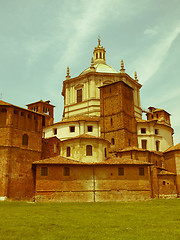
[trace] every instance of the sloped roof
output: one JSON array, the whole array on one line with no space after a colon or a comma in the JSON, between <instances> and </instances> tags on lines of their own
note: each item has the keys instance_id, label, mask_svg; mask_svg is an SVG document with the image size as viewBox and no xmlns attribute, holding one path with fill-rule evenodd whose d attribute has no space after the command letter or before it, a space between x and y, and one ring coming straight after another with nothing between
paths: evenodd
<instances>
[{"instance_id":1,"label":"sloped roof","mask_svg":"<svg viewBox=\"0 0 180 240\"><path fill-rule=\"evenodd\" d=\"M174 173L170 172L166 170L162 170L159 174L158 172L158 175L177 175Z\"/></svg>"},{"instance_id":2,"label":"sloped roof","mask_svg":"<svg viewBox=\"0 0 180 240\"><path fill-rule=\"evenodd\" d=\"M93 139L102 140L107 142L110 143L109 141L102 138L87 134L82 134L77 136L69 138L68 138L62 141L66 141L76 139Z\"/></svg>"},{"instance_id":3,"label":"sloped roof","mask_svg":"<svg viewBox=\"0 0 180 240\"><path fill-rule=\"evenodd\" d=\"M10 106L24 110L29 112L37 114L42 116L44 114L38 113L40 112L35 112L29 109L24 108L8 103L1 100L0 101L0 105L3 106Z\"/></svg>"},{"instance_id":4,"label":"sloped roof","mask_svg":"<svg viewBox=\"0 0 180 240\"><path fill-rule=\"evenodd\" d=\"M59 122L57 123L61 123L62 121L62 123L66 122L79 121L92 121L93 122L100 121L100 117L96 116L81 115L77 116L71 117L70 118L66 118Z\"/></svg>"},{"instance_id":5,"label":"sloped roof","mask_svg":"<svg viewBox=\"0 0 180 240\"><path fill-rule=\"evenodd\" d=\"M0 105L2 105L11 106L12 104L5 102L1 100L0 101Z\"/></svg>"},{"instance_id":6,"label":"sloped roof","mask_svg":"<svg viewBox=\"0 0 180 240\"><path fill-rule=\"evenodd\" d=\"M118 164L125 165L154 165L151 163L138 160L130 159L125 159L116 157L114 158L110 158L102 162L97 163L97 164L110 165L120 165Z\"/></svg>"},{"instance_id":7,"label":"sloped roof","mask_svg":"<svg viewBox=\"0 0 180 240\"><path fill-rule=\"evenodd\" d=\"M82 165L86 164L86 163L74 160L61 156L55 156L57 157L52 157L50 158L37 161L33 162L33 164L77 164Z\"/></svg>"},{"instance_id":8,"label":"sloped roof","mask_svg":"<svg viewBox=\"0 0 180 240\"><path fill-rule=\"evenodd\" d=\"M180 143L177 144L177 145L169 147L165 152L164 150L164 153L177 150L180 150Z\"/></svg>"},{"instance_id":9,"label":"sloped roof","mask_svg":"<svg viewBox=\"0 0 180 240\"><path fill-rule=\"evenodd\" d=\"M152 163L136 160L130 159L114 158L110 158L104 161L100 162L82 162L75 160L70 159L62 156L55 156L57 157L52 157L50 158L37 161L33 162L34 165L48 164L51 165L55 164L56 165L67 165L65 164L74 165L144 165L149 166L147 165L152 165Z\"/></svg>"},{"instance_id":10,"label":"sloped roof","mask_svg":"<svg viewBox=\"0 0 180 240\"><path fill-rule=\"evenodd\" d=\"M36 102L31 103L26 105L27 106L33 105L39 103L44 103L49 105L53 107L56 107L54 105L50 104L50 100L44 101L42 99Z\"/></svg>"}]
</instances>

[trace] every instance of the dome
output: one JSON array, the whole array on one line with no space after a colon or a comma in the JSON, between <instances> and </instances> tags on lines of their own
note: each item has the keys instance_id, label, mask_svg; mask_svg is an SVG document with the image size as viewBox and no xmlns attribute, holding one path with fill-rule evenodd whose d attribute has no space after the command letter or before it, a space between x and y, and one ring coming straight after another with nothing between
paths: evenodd
<instances>
[{"instance_id":1,"label":"dome","mask_svg":"<svg viewBox=\"0 0 180 240\"><path fill-rule=\"evenodd\" d=\"M108 65L104 63L98 63L94 65L94 67L93 71L91 67L90 67L84 70L80 75L83 75L90 72L94 72L105 73L118 73L115 69Z\"/></svg>"}]
</instances>

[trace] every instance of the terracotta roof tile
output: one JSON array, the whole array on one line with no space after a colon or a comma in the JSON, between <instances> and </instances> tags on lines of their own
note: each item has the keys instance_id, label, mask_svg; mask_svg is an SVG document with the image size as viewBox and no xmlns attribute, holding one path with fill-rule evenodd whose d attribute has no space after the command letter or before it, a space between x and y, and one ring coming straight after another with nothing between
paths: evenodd
<instances>
[{"instance_id":1,"label":"terracotta roof tile","mask_svg":"<svg viewBox=\"0 0 180 240\"><path fill-rule=\"evenodd\" d=\"M92 121L93 122L100 121L100 117L95 116L81 115L80 116L76 116L68 118L63 119L61 122L58 123L62 123L67 122L80 121Z\"/></svg>"},{"instance_id":2,"label":"terracotta roof tile","mask_svg":"<svg viewBox=\"0 0 180 240\"><path fill-rule=\"evenodd\" d=\"M52 157L47 159L43 159L38 161L33 162L33 164L75 164L76 166L76 164L80 165L78 164L82 165L86 164L86 163L74 160L61 156L55 156L57 157Z\"/></svg>"},{"instance_id":3,"label":"terracotta roof tile","mask_svg":"<svg viewBox=\"0 0 180 240\"><path fill-rule=\"evenodd\" d=\"M103 162L97 163L98 164L103 164L107 165L105 164L112 165L120 164L125 165L153 165L152 163L141 161L140 160L128 159L118 158L118 157L116 158L110 158Z\"/></svg>"},{"instance_id":4,"label":"terracotta roof tile","mask_svg":"<svg viewBox=\"0 0 180 240\"><path fill-rule=\"evenodd\" d=\"M169 147L165 152L164 150L164 153L176 150L180 150L180 143L177 144L177 145Z\"/></svg>"},{"instance_id":5,"label":"terracotta roof tile","mask_svg":"<svg viewBox=\"0 0 180 240\"><path fill-rule=\"evenodd\" d=\"M93 139L102 140L108 142L110 145L110 142L102 138L87 134L82 134L77 136L69 138L68 138L62 141L66 141L76 139Z\"/></svg>"},{"instance_id":6,"label":"terracotta roof tile","mask_svg":"<svg viewBox=\"0 0 180 240\"><path fill-rule=\"evenodd\" d=\"M158 172L158 175L177 175L174 173L170 172L166 170L162 170L159 174Z\"/></svg>"},{"instance_id":7,"label":"terracotta roof tile","mask_svg":"<svg viewBox=\"0 0 180 240\"><path fill-rule=\"evenodd\" d=\"M33 113L37 114L42 116L43 114L36 112L32 111L32 110L20 107L9 103L5 102L1 100L0 101L0 105L3 106L10 106L23 110Z\"/></svg>"},{"instance_id":8,"label":"terracotta roof tile","mask_svg":"<svg viewBox=\"0 0 180 240\"><path fill-rule=\"evenodd\" d=\"M101 162L89 162L91 163L76 161L78 160L73 160L65 157L59 156L55 156L57 157L54 157L37 161L33 162L34 165L45 164L51 164L49 165L56 164L62 164L79 165L152 165L152 163L136 160L129 159L115 158L110 158L105 161Z\"/></svg>"}]
</instances>

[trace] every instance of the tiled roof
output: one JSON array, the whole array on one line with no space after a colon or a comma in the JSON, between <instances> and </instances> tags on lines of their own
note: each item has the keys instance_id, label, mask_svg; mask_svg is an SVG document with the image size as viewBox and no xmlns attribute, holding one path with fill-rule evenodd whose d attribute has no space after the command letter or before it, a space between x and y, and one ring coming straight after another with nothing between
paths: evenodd
<instances>
[{"instance_id":1,"label":"tiled roof","mask_svg":"<svg viewBox=\"0 0 180 240\"><path fill-rule=\"evenodd\" d=\"M11 106L12 104L5 102L1 100L0 101L0 105L4 105Z\"/></svg>"},{"instance_id":2,"label":"tiled roof","mask_svg":"<svg viewBox=\"0 0 180 240\"><path fill-rule=\"evenodd\" d=\"M133 146L134 147L127 147L118 151L119 152L124 152L133 150L142 151L149 151L146 149L144 149Z\"/></svg>"},{"instance_id":3,"label":"tiled roof","mask_svg":"<svg viewBox=\"0 0 180 240\"><path fill-rule=\"evenodd\" d=\"M33 164L75 164L82 165L86 164L86 163L74 160L61 156L55 156L57 157L52 157L47 159L43 159L38 161L33 162Z\"/></svg>"},{"instance_id":4,"label":"tiled roof","mask_svg":"<svg viewBox=\"0 0 180 240\"><path fill-rule=\"evenodd\" d=\"M76 116L68 118L63 119L61 122L58 123L64 122L62 123L66 122L81 121L94 121L92 122L100 121L100 117L96 116L81 115L80 116Z\"/></svg>"},{"instance_id":5,"label":"tiled roof","mask_svg":"<svg viewBox=\"0 0 180 240\"><path fill-rule=\"evenodd\" d=\"M26 111L34 113L39 115L43 115L43 114L36 112L32 111L32 110L20 107L9 103L5 102L1 100L0 101L0 105L3 106L10 106L18 108Z\"/></svg>"},{"instance_id":6,"label":"tiled roof","mask_svg":"<svg viewBox=\"0 0 180 240\"><path fill-rule=\"evenodd\" d=\"M164 170L163 170L159 173L157 174L159 175L175 175L177 174Z\"/></svg>"},{"instance_id":7,"label":"tiled roof","mask_svg":"<svg viewBox=\"0 0 180 240\"><path fill-rule=\"evenodd\" d=\"M164 150L164 153L176 150L180 150L180 143L177 144L177 145L169 147L165 152Z\"/></svg>"},{"instance_id":8,"label":"tiled roof","mask_svg":"<svg viewBox=\"0 0 180 240\"><path fill-rule=\"evenodd\" d=\"M37 161L36 161L32 163L36 165L43 164L51 164L49 165L56 164L62 164L79 165L152 165L152 163L136 160L129 159L115 158L110 158L105 161L101 162L92 162L88 163L86 162L82 162L74 160L65 157L59 156L55 156L57 157L54 157Z\"/></svg>"},{"instance_id":9,"label":"tiled roof","mask_svg":"<svg viewBox=\"0 0 180 240\"><path fill-rule=\"evenodd\" d=\"M124 165L152 165L152 163L142 161L130 159L126 159L120 158L116 157L118 158L110 158L103 162L100 162L96 164L111 165L115 165L119 164Z\"/></svg>"},{"instance_id":10,"label":"tiled roof","mask_svg":"<svg viewBox=\"0 0 180 240\"><path fill-rule=\"evenodd\" d=\"M93 139L102 140L107 142L110 143L110 142L102 138L87 134L83 134L73 137L65 139L64 141L67 141L73 139Z\"/></svg>"},{"instance_id":11,"label":"tiled roof","mask_svg":"<svg viewBox=\"0 0 180 240\"><path fill-rule=\"evenodd\" d=\"M39 103L44 103L49 105L55 107L54 105L50 104L50 100L44 101L42 99L36 102L31 103L26 105L27 106L33 105Z\"/></svg>"}]
</instances>

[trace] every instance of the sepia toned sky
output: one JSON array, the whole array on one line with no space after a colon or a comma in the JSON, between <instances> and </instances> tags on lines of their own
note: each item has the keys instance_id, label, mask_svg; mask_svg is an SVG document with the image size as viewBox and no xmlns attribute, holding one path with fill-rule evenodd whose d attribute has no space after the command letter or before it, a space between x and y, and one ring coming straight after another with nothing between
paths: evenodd
<instances>
[{"instance_id":1,"label":"sepia toned sky","mask_svg":"<svg viewBox=\"0 0 180 240\"><path fill-rule=\"evenodd\" d=\"M61 95L62 83L65 78L67 65L70 67L70 73L71 77L76 77L86 68L90 66L91 59L94 48L97 44L98 34L102 40L101 44L106 48L106 58L107 64L119 71L122 58L124 61L126 71L130 76L134 77L134 71L137 71L139 82L143 85L141 89L141 102L142 108L147 109L150 105L159 108L163 108L171 114L171 118L172 126L175 130L174 139L175 144L180 142L180 19L179 15L180 11L180 0L135 0L71 0L0 0L0 98L5 101L24 108L26 104L41 100L51 100L52 105L56 105L55 114L55 121L60 121L62 117L63 107L63 99Z\"/></svg>"}]
</instances>

